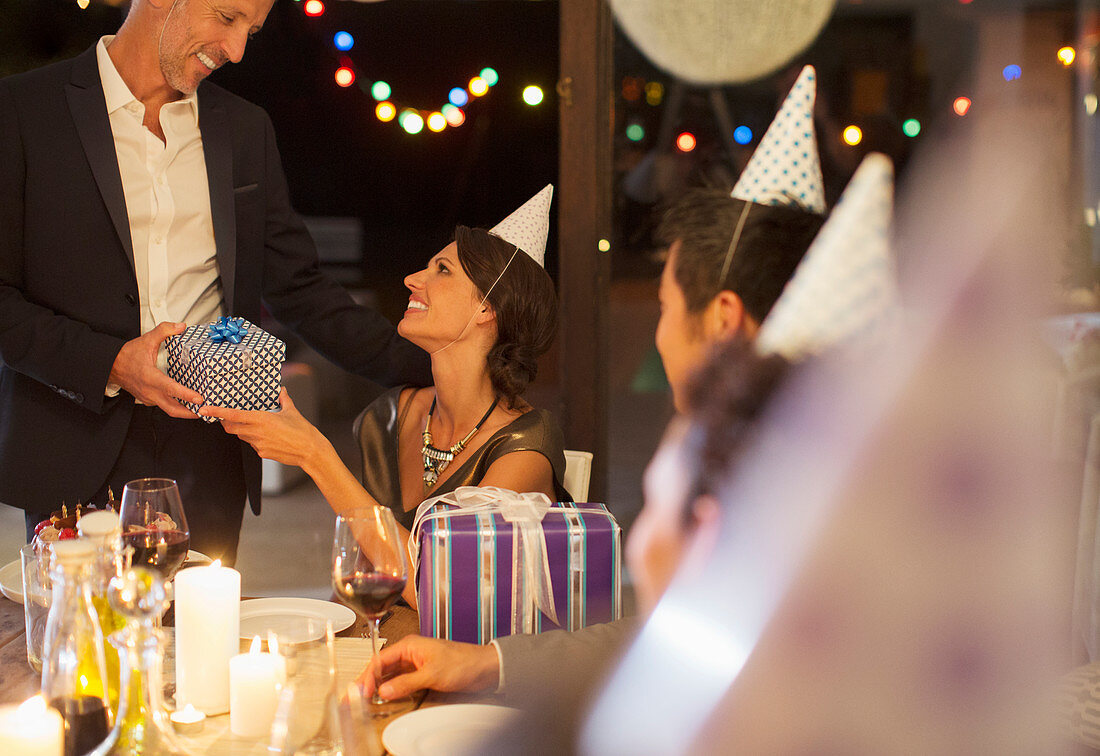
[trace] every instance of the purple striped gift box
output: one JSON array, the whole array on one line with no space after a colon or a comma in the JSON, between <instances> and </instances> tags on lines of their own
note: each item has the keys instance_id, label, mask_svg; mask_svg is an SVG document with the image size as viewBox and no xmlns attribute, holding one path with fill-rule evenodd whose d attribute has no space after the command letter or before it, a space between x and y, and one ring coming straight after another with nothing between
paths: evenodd
<instances>
[{"instance_id":1,"label":"purple striped gift box","mask_svg":"<svg viewBox=\"0 0 1100 756\"><path fill-rule=\"evenodd\" d=\"M428 511L452 511L452 515L424 521L419 533L420 553L417 586L421 635L482 644L512 632L513 570L513 526L501 514L482 511L465 514L441 502ZM536 613L534 625L536 632L560 628L572 630L621 618L621 528L606 506L596 503L554 503L542 520L558 624L541 612Z\"/></svg>"}]
</instances>

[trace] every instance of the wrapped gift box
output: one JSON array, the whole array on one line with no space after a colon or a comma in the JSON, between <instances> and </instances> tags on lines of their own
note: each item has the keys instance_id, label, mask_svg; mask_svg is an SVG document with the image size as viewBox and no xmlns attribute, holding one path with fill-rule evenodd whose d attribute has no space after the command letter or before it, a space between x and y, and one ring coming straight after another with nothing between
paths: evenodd
<instances>
[{"instance_id":1,"label":"wrapped gift box","mask_svg":"<svg viewBox=\"0 0 1100 756\"><path fill-rule=\"evenodd\" d=\"M182 334L167 338L168 375L178 382L200 393L205 399L203 406L180 401L195 412L206 405L252 410L274 410L279 408L279 393L281 382L281 370L286 350L285 343L244 319L221 318L216 323L190 326ZM214 422L215 418L203 417L208 422Z\"/></svg>"},{"instance_id":2,"label":"wrapped gift box","mask_svg":"<svg viewBox=\"0 0 1100 756\"><path fill-rule=\"evenodd\" d=\"M517 544L517 527L499 512L481 511L472 514L439 502L427 511L445 513L439 518L425 518L418 531L414 528L419 544L419 564L416 577L421 635L482 644L513 631L513 602L522 568L514 571L513 554ZM572 630L596 623L606 622L621 618L621 528L611 513L600 503L553 503L542 519L540 528L545 539L557 624L546 613L535 611L533 632L562 628Z\"/></svg>"}]
</instances>

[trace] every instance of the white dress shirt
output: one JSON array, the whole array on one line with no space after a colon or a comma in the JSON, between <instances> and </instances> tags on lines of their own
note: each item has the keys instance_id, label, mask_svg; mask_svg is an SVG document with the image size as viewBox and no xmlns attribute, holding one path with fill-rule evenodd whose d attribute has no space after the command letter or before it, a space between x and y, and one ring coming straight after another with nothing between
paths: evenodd
<instances>
[{"instance_id":1,"label":"white dress shirt","mask_svg":"<svg viewBox=\"0 0 1100 756\"><path fill-rule=\"evenodd\" d=\"M209 322L226 313L218 269L207 176L199 124L197 93L163 105L158 117L165 137L164 143L143 125L145 106L135 98L115 67L106 49L114 36L104 36L97 45L97 59L122 182L129 222L139 297L141 333L147 333L162 321L183 322L191 325ZM159 369L166 369L166 352L162 345L157 362Z\"/></svg>"}]
</instances>

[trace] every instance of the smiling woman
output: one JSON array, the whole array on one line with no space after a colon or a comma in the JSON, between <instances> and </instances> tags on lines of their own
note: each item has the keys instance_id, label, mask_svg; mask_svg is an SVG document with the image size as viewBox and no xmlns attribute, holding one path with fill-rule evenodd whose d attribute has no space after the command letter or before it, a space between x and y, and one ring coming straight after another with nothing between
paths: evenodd
<instances>
[{"instance_id":1,"label":"smiling woman","mask_svg":"<svg viewBox=\"0 0 1100 756\"><path fill-rule=\"evenodd\" d=\"M545 248L552 188L548 186L492 230L457 227L454 241L433 257L425 268L404 279L411 296L398 333L430 353L435 387L424 389L398 387L383 394L364 410L355 426L363 457L364 478L361 485L341 462L330 442L298 413L284 389L280 413L249 412L206 407L202 412L222 419L224 428L251 444L261 456L304 468L338 514L358 507L389 506L406 532L411 527L417 506L425 499L465 485L495 486L521 492L541 492L557 501L572 500L562 483L565 464L562 435L550 413L531 407L521 395L537 372L537 358L549 348L556 328L557 306L553 283L541 264ZM413 604L416 596L410 584L404 596Z\"/></svg>"},{"instance_id":2,"label":"smiling woman","mask_svg":"<svg viewBox=\"0 0 1100 756\"><path fill-rule=\"evenodd\" d=\"M430 313L427 300L429 286L443 288L455 279L453 272L460 266L464 285L478 300L486 299L496 317L496 338L486 357L493 390L510 407L514 407L525 388L536 377L538 357L545 353L553 340L557 319L557 303L552 282L541 266L527 255L513 255L517 247L485 230L460 226L455 231L456 240L434 258L425 270L405 278L411 293L407 314L398 327L399 333L431 353L447 348L453 341L446 327L438 328L424 325L427 321L410 316ZM460 318L454 339L471 325L469 318Z\"/></svg>"}]
</instances>

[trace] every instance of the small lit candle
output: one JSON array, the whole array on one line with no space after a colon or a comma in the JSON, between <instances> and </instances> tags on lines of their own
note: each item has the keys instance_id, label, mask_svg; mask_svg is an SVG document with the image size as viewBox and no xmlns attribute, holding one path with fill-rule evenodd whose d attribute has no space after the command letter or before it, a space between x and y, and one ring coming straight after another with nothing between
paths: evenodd
<instances>
[{"instance_id":1,"label":"small lit candle","mask_svg":"<svg viewBox=\"0 0 1100 756\"><path fill-rule=\"evenodd\" d=\"M202 731L206 715L194 708L191 704L187 704L183 709L175 711L171 714L170 718L176 731L180 734L185 735L193 735Z\"/></svg>"},{"instance_id":2,"label":"small lit candle","mask_svg":"<svg viewBox=\"0 0 1100 756\"><path fill-rule=\"evenodd\" d=\"M18 705L0 707L0 753L22 756L61 756L63 743L63 728L62 719L58 711L47 706L42 696L35 696Z\"/></svg>"},{"instance_id":3,"label":"small lit candle","mask_svg":"<svg viewBox=\"0 0 1100 756\"><path fill-rule=\"evenodd\" d=\"M208 716L226 713L230 707L229 663L239 650L240 572L216 562L209 565L181 570L175 577L176 662L177 702L181 705L190 704Z\"/></svg>"},{"instance_id":4,"label":"small lit candle","mask_svg":"<svg viewBox=\"0 0 1100 756\"><path fill-rule=\"evenodd\" d=\"M269 734L276 712L281 684L285 677L285 662L279 655L260 652L260 638L256 635L248 653L238 655L231 659L229 667L230 681L230 728L233 734L246 737L262 737Z\"/></svg>"}]
</instances>

